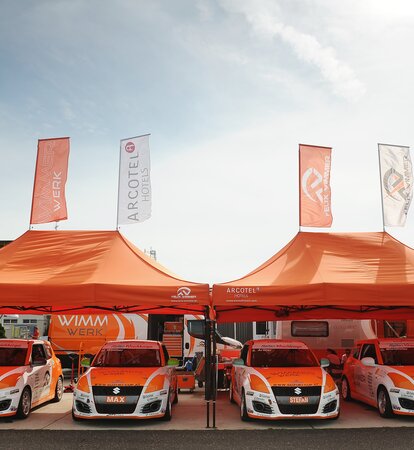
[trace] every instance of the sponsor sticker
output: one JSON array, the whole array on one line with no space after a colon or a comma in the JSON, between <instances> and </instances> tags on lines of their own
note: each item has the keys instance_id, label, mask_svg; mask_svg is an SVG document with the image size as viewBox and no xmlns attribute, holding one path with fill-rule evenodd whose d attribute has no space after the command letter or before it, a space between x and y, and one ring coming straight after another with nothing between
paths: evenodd
<instances>
[{"instance_id":1,"label":"sponsor sticker","mask_svg":"<svg viewBox=\"0 0 414 450\"><path fill-rule=\"evenodd\" d=\"M1 341L0 339L0 348L28 348L28 341Z\"/></svg>"},{"instance_id":2,"label":"sponsor sticker","mask_svg":"<svg viewBox=\"0 0 414 450\"><path fill-rule=\"evenodd\" d=\"M385 341L381 341L379 342L379 346L381 350L405 350L409 349L414 348L414 340L404 340L400 341L391 341L389 342Z\"/></svg>"},{"instance_id":3,"label":"sponsor sticker","mask_svg":"<svg viewBox=\"0 0 414 450\"><path fill-rule=\"evenodd\" d=\"M304 343L298 342L286 342L270 341L268 342L254 342L252 348L255 349L265 350L269 349L307 349L307 347Z\"/></svg>"},{"instance_id":4,"label":"sponsor sticker","mask_svg":"<svg viewBox=\"0 0 414 450\"><path fill-rule=\"evenodd\" d=\"M105 344L104 348L107 350L112 350L135 349L153 349L157 350L159 349L159 345L157 343L153 342L149 342L145 341L141 342L134 341L128 342L122 341L124 342L112 342Z\"/></svg>"},{"instance_id":5,"label":"sponsor sticker","mask_svg":"<svg viewBox=\"0 0 414 450\"><path fill-rule=\"evenodd\" d=\"M289 397L289 403L292 404L305 404L309 403L309 397L306 397L303 396L299 397Z\"/></svg>"},{"instance_id":6,"label":"sponsor sticker","mask_svg":"<svg viewBox=\"0 0 414 450\"><path fill-rule=\"evenodd\" d=\"M106 399L106 403L116 403L120 404L122 403L126 403L126 396L107 396Z\"/></svg>"}]
</instances>

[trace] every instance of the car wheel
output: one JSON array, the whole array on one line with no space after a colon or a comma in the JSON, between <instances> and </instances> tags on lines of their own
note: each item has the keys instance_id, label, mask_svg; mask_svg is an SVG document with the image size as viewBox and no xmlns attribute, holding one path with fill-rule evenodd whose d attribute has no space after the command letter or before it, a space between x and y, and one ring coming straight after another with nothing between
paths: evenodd
<instances>
[{"instance_id":1,"label":"car wheel","mask_svg":"<svg viewBox=\"0 0 414 450\"><path fill-rule=\"evenodd\" d=\"M347 401L351 400L351 392L349 383L346 377L345 376L342 380L341 387L341 395L344 400Z\"/></svg>"},{"instance_id":2,"label":"car wheel","mask_svg":"<svg viewBox=\"0 0 414 450\"><path fill-rule=\"evenodd\" d=\"M16 416L19 418L24 419L28 417L31 409L31 393L30 388L26 387L25 387L20 398L19 404L17 410Z\"/></svg>"},{"instance_id":3,"label":"car wheel","mask_svg":"<svg viewBox=\"0 0 414 450\"><path fill-rule=\"evenodd\" d=\"M171 408L171 404L169 400L167 404L167 409L164 415L161 419L164 421L170 421L172 417Z\"/></svg>"},{"instance_id":4,"label":"car wheel","mask_svg":"<svg viewBox=\"0 0 414 450\"><path fill-rule=\"evenodd\" d=\"M249 417L247 413L247 410L245 396L244 392L242 392L240 406L240 410L241 420L244 421L248 421L249 419Z\"/></svg>"},{"instance_id":5,"label":"car wheel","mask_svg":"<svg viewBox=\"0 0 414 450\"><path fill-rule=\"evenodd\" d=\"M234 397L233 394L233 384L234 383L230 382L229 391L229 399L231 403L235 403Z\"/></svg>"},{"instance_id":6,"label":"car wheel","mask_svg":"<svg viewBox=\"0 0 414 450\"><path fill-rule=\"evenodd\" d=\"M60 402L63 396L63 381L62 377L59 377L56 384L55 391L55 395L53 401L54 402Z\"/></svg>"},{"instance_id":7,"label":"car wheel","mask_svg":"<svg viewBox=\"0 0 414 450\"><path fill-rule=\"evenodd\" d=\"M203 381L198 381L198 386L199 388L203 388L204 384Z\"/></svg>"},{"instance_id":8,"label":"car wheel","mask_svg":"<svg viewBox=\"0 0 414 450\"><path fill-rule=\"evenodd\" d=\"M380 415L385 418L389 418L393 416L393 412L389 395L387 391L384 387L381 387L378 392L377 399L378 410Z\"/></svg>"}]
</instances>

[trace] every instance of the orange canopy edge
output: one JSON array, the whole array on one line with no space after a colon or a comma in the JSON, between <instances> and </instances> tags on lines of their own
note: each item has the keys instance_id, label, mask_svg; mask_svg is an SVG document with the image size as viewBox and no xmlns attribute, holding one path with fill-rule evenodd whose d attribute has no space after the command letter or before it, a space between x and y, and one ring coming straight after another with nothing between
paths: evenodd
<instances>
[{"instance_id":1,"label":"orange canopy edge","mask_svg":"<svg viewBox=\"0 0 414 450\"><path fill-rule=\"evenodd\" d=\"M190 282L180 279L145 254L128 241L117 231L39 231L30 230L0 250L0 314L20 313L45 314L71 311L76 313L93 312L97 313L105 311L138 313L171 314L204 313L210 302L208 284Z\"/></svg>"},{"instance_id":2,"label":"orange canopy edge","mask_svg":"<svg viewBox=\"0 0 414 450\"><path fill-rule=\"evenodd\" d=\"M265 263L239 280L213 285L212 304L216 309L217 322L260 321L306 319L391 319L414 318L414 250L398 241L386 232L352 233L335 233L299 232L288 244Z\"/></svg>"}]
</instances>

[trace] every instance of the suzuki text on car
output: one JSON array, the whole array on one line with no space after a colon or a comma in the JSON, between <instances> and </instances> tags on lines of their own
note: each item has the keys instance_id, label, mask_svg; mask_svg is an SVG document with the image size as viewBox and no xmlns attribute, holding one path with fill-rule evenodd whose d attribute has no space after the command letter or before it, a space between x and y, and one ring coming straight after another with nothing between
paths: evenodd
<instances>
[{"instance_id":1,"label":"suzuki text on car","mask_svg":"<svg viewBox=\"0 0 414 450\"><path fill-rule=\"evenodd\" d=\"M95 357L90 367L85 374L80 377L74 392L73 409L73 419L124 418L142 419L157 418L163 418L170 421L172 412L171 405L178 401L175 367L168 365L168 353L165 347L161 343L154 341L129 340L108 342L101 349Z\"/></svg>"},{"instance_id":2,"label":"suzuki text on car","mask_svg":"<svg viewBox=\"0 0 414 450\"><path fill-rule=\"evenodd\" d=\"M298 341L276 340L267 339L248 341L244 346L241 353L241 359L234 361L230 391L230 400L237 403L240 407L240 414L243 421L249 418L270 419L314 418L327 419L333 419L339 417L339 392L332 378L319 364L313 353L304 343ZM324 366L329 366L329 361L322 360Z\"/></svg>"},{"instance_id":3,"label":"suzuki text on car","mask_svg":"<svg viewBox=\"0 0 414 450\"><path fill-rule=\"evenodd\" d=\"M408 415L414 415L414 339L399 339L395 338L389 339L385 338L359 341L344 365L341 393L345 400L354 398L377 408L381 416L390 418L393 414Z\"/></svg>"},{"instance_id":4,"label":"suzuki text on car","mask_svg":"<svg viewBox=\"0 0 414 450\"><path fill-rule=\"evenodd\" d=\"M54 353L49 342L37 340L0 339L0 417L13 416L24 418L28 416L32 408L50 400L60 401L63 394L63 380L61 363Z\"/></svg>"}]
</instances>

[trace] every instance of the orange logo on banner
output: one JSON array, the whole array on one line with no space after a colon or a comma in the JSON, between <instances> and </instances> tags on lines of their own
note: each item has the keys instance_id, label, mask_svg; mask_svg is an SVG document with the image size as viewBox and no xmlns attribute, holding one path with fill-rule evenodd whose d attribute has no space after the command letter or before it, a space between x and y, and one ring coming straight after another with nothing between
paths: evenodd
<instances>
[{"instance_id":1,"label":"orange logo on banner","mask_svg":"<svg viewBox=\"0 0 414 450\"><path fill-rule=\"evenodd\" d=\"M308 227L330 227L332 223L331 202L330 176L331 158L331 148L299 145L300 157L300 225Z\"/></svg>"},{"instance_id":2,"label":"orange logo on banner","mask_svg":"<svg viewBox=\"0 0 414 450\"><path fill-rule=\"evenodd\" d=\"M67 212L65 196L65 187L67 176L69 149L69 138L58 138L54 139L38 140L38 150L33 194L31 218L30 224L45 223L67 219Z\"/></svg>"}]
</instances>

